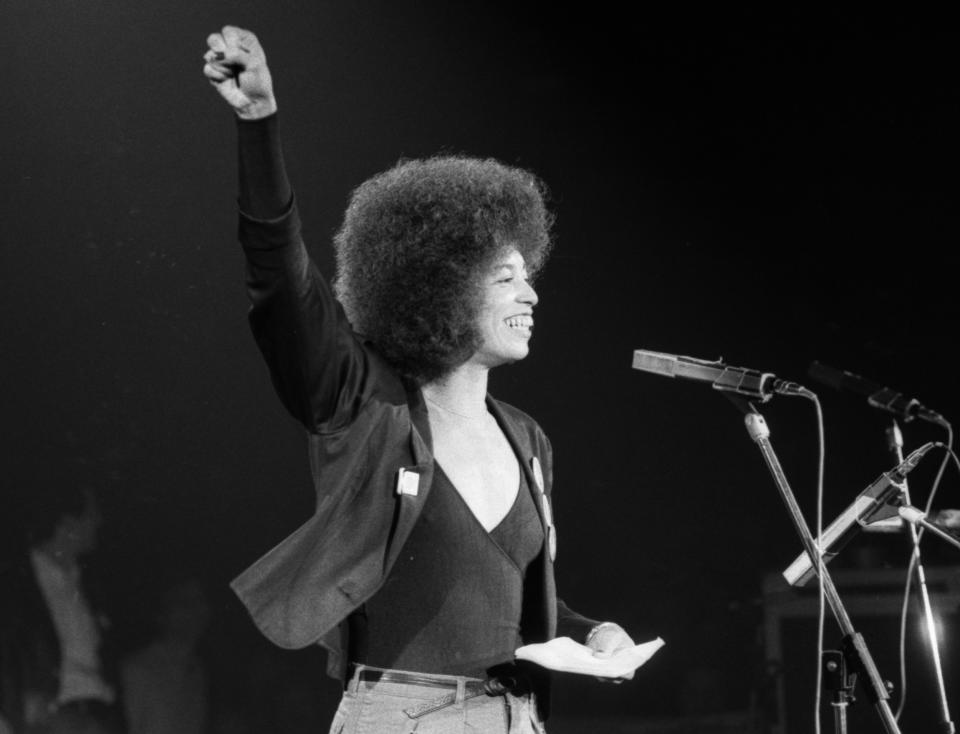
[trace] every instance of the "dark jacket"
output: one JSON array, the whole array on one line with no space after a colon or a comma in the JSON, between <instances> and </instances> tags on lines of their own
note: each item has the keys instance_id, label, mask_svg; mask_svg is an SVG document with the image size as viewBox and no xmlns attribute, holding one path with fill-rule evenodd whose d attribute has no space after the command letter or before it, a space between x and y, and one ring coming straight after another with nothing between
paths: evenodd
<instances>
[{"instance_id":1,"label":"dark jacket","mask_svg":"<svg viewBox=\"0 0 960 734\"><path fill-rule=\"evenodd\" d=\"M329 650L329 674L342 676L347 661L343 660L346 617L380 589L431 491L434 468L427 414L420 390L401 379L372 346L353 332L343 311L305 251L295 206L285 216L267 222L241 216L239 236L247 257L247 285L252 304L250 322L282 402L308 430L310 464L318 501L314 516L235 580L232 585L263 633L281 647L298 648L318 642ZM521 625L526 642L546 641L559 633L581 638L595 622L575 614L557 600L552 559L546 545L527 575L528 601ZM549 499L552 487L551 445L538 425L524 413L488 397L488 406L508 438L527 475L547 538L548 530L541 493ZM417 494L396 492L400 469L417 473ZM542 468L542 487L532 466L537 460Z\"/></svg>"}]
</instances>

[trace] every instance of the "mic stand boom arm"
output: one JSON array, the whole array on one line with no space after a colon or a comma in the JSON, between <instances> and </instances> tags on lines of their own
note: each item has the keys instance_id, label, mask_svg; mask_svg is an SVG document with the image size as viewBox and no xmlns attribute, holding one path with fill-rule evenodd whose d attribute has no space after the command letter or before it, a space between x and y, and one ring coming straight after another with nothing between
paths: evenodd
<instances>
[{"instance_id":1,"label":"mic stand boom arm","mask_svg":"<svg viewBox=\"0 0 960 734\"><path fill-rule=\"evenodd\" d=\"M868 698L875 707L888 734L900 734L900 730L889 704L889 693L870 654L862 635L856 632L826 566L817 562L818 548L804 518L769 439L770 432L764 418L749 402L745 420L747 430L751 438L758 446L777 485L805 549L817 573L821 578L824 595L843 633L845 654L852 658L849 662L851 672L864 672Z\"/></svg>"}]
</instances>

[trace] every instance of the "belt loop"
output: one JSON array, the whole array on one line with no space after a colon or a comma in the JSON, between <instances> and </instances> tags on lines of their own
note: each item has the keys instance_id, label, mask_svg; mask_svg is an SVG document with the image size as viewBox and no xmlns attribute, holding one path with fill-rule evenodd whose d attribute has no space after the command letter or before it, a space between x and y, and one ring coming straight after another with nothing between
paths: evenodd
<instances>
[{"instance_id":1,"label":"belt loop","mask_svg":"<svg viewBox=\"0 0 960 734\"><path fill-rule=\"evenodd\" d=\"M457 686L456 703L461 704L464 702L466 694L466 680L462 677L457 677Z\"/></svg>"},{"instance_id":2,"label":"belt loop","mask_svg":"<svg viewBox=\"0 0 960 734\"><path fill-rule=\"evenodd\" d=\"M355 696L358 692L361 679L361 672L367 667L362 664L354 664L352 672L347 687L348 692Z\"/></svg>"},{"instance_id":3,"label":"belt loop","mask_svg":"<svg viewBox=\"0 0 960 734\"><path fill-rule=\"evenodd\" d=\"M535 693L531 691L529 695L530 717L534 724L535 729L538 734L545 734L544 724L540 718L539 709Z\"/></svg>"}]
</instances>

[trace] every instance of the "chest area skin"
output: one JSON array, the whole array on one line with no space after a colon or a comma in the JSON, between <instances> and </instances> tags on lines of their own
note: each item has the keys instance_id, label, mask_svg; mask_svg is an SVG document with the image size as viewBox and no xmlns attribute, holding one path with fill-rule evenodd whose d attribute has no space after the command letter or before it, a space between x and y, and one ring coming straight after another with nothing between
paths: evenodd
<instances>
[{"instance_id":1,"label":"chest area skin","mask_svg":"<svg viewBox=\"0 0 960 734\"><path fill-rule=\"evenodd\" d=\"M465 419L455 416L431 413L429 418L435 459L481 525L489 532L501 522L515 502L520 482L520 465L515 453L502 430L491 414L475 419Z\"/></svg>"}]
</instances>

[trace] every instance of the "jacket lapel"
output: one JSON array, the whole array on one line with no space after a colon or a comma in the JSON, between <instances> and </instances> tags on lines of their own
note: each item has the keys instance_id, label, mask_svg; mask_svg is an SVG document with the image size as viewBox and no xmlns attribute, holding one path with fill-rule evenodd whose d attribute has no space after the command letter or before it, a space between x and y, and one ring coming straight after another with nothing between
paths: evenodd
<instances>
[{"instance_id":1,"label":"jacket lapel","mask_svg":"<svg viewBox=\"0 0 960 734\"><path fill-rule=\"evenodd\" d=\"M385 561L384 574L388 573L407 539L423 507L432 486L434 464L431 448L432 442L427 412L421 391L411 385L408 389L407 407L409 411L410 431L410 451L415 463L411 466L406 466L398 468L398 476L394 477L394 489L399 507L395 524L389 540L389 551ZM399 474L402 470L408 480L405 489L401 491Z\"/></svg>"},{"instance_id":2,"label":"jacket lapel","mask_svg":"<svg viewBox=\"0 0 960 734\"><path fill-rule=\"evenodd\" d=\"M552 519L547 513L553 514L546 504L549 500L543 483L542 472L534 472L534 462L540 463L527 428L515 421L499 407L495 400L488 396L487 405L501 427L519 459L526 477L543 530L544 542L542 553L540 596L539 602L542 615L531 629L531 640L544 641L555 637L557 622L556 588L554 576L553 561L556 551L556 535L552 523Z\"/></svg>"}]
</instances>

